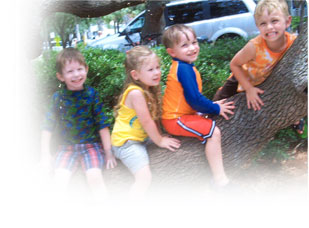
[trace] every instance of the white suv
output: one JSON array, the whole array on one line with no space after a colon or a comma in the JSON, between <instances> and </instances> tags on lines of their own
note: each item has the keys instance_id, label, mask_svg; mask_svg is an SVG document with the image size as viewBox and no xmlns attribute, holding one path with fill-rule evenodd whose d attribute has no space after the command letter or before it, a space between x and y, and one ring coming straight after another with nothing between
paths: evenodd
<instances>
[{"instance_id":1,"label":"white suv","mask_svg":"<svg viewBox=\"0 0 309 228\"><path fill-rule=\"evenodd\" d=\"M185 24L193 28L199 38L213 42L224 36L237 36L245 38L256 36L259 33L254 21L254 10L256 5L254 0L196 0L186 1L173 1L167 4L166 5L163 16L164 16L166 27L176 24ZM144 24L145 17L145 11L144 11L136 17L124 28L122 32L97 40L88 45L92 47L98 47L104 49L114 49L125 50L129 49L128 45L127 36L136 43L140 38L139 32L140 33Z\"/></svg>"}]
</instances>

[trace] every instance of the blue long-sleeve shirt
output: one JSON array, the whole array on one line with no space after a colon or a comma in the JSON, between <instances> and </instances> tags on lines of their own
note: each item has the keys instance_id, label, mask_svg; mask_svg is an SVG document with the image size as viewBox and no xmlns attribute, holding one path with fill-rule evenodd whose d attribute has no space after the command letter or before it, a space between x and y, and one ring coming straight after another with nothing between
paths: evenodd
<instances>
[{"instance_id":1,"label":"blue long-sleeve shirt","mask_svg":"<svg viewBox=\"0 0 309 228\"><path fill-rule=\"evenodd\" d=\"M212 101L208 99L201 93L202 89L202 81L199 73L193 64L188 63L177 59L173 59L173 60L169 74L167 78L166 88L163 100L163 112L162 119L174 119L180 116L185 115L191 115L197 112L208 114L214 114L218 115L220 112L220 106Z\"/></svg>"},{"instance_id":2,"label":"blue long-sleeve shirt","mask_svg":"<svg viewBox=\"0 0 309 228\"><path fill-rule=\"evenodd\" d=\"M177 59L174 60L179 62L179 65L177 73L178 80L181 84L183 88L184 95L186 100L191 107L197 111L202 113L213 114L217 114L217 116L220 112L220 106L212 101L208 99L199 91L195 73L193 69L194 65L195 64L190 64Z\"/></svg>"}]
</instances>

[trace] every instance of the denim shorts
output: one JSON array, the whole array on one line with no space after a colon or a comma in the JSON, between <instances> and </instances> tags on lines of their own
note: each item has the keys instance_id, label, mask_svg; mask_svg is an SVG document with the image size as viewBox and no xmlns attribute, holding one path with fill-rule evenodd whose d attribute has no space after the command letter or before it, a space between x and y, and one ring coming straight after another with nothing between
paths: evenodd
<instances>
[{"instance_id":1,"label":"denim shorts","mask_svg":"<svg viewBox=\"0 0 309 228\"><path fill-rule=\"evenodd\" d=\"M141 142L132 140L129 140L126 142L121 146L112 146L113 152L116 158L120 159L125 166L134 174L142 168L149 164L149 157L147 152L146 147L149 144L150 140L146 140L145 142Z\"/></svg>"}]
</instances>

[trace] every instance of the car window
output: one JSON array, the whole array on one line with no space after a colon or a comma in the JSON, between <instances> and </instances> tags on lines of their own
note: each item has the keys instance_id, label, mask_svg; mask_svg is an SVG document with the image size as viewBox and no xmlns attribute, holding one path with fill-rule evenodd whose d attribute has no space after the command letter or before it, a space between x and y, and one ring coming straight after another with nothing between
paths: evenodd
<instances>
[{"instance_id":1,"label":"car window","mask_svg":"<svg viewBox=\"0 0 309 228\"><path fill-rule=\"evenodd\" d=\"M244 13L248 12L248 10L244 3L241 1L236 0L232 0L230 1L220 1L216 2L212 1L209 2L210 11L211 15L210 16L211 18L215 18L232 15Z\"/></svg>"},{"instance_id":2,"label":"car window","mask_svg":"<svg viewBox=\"0 0 309 228\"><path fill-rule=\"evenodd\" d=\"M175 24L181 24L188 23L205 19L205 15L203 12L203 1L201 2L194 3L190 3L179 5L171 6L167 8L167 17L166 24L169 26Z\"/></svg>"},{"instance_id":3,"label":"car window","mask_svg":"<svg viewBox=\"0 0 309 228\"><path fill-rule=\"evenodd\" d=\"M145 19L144 14L142 15L136 19L133 23L128 26L129 30L130 28L130 33L133 33L140 32L142 28L144 25Z\"/></svg>"}]
</instances>

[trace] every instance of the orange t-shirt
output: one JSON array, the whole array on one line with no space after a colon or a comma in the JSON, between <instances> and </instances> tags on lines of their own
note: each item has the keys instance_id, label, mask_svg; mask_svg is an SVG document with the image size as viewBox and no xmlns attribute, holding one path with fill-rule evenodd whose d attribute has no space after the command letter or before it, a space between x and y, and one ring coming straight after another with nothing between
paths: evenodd
<instances>
[{"instance_id":1,"label":"orange t-shirt","mask_svg":"<svg viewBox=\"0 0 309 228\"><path fill-rule=\"evenodd\" d=\"M255 60L252 60L242 66L246 76L250 83L254 86L261 84L270 74L274 67L283 56L284 54L293 43L297 36L292 34L285 32L287 43L286 48L282 51L278 53L271 51L267 46L266 42L260 35L253 39L249 41L253 43L256 49L256 56ZM244 90L239 83L238 88L238 92L244 91Z\"/></svg>"},{"instance_id":2,"label":"orange t-shirt","mask_svg":"<svg viewBox=\"0 0 309 228\"><path fill-rule=\"evenodd\" d=\"M195 64L185 62L178 59L174 59L171 66L169 74L167 78L165 93L163 97L163 102L162 111L163 109L162 119L175 119L181 116L186 115L192 115L198 112L212 114L220 114L220 106L212 101L203 96L202 91L202 80L200 74L194 65Z\"/></svg>"},{"instance_id":3,"label":"orange t-shirt","mask_svg":"<svg viewBox=\"0 0 309 228\"><path fill-rule=\"evenodd\" d=\"M163 109L162 119L174 119L186 114L187 115L194 114L197 112L187 103L183 94L183 89L180 82L178 81L177 74L179 62L177 61L173 61L170 70L167 80L165 93L163 99L163 105L162 109ZM196 78L199 90L200 92L202 89L202 81L199 73L194 66L194 70L196 74Z\"/></svg>"}]
</instances>

